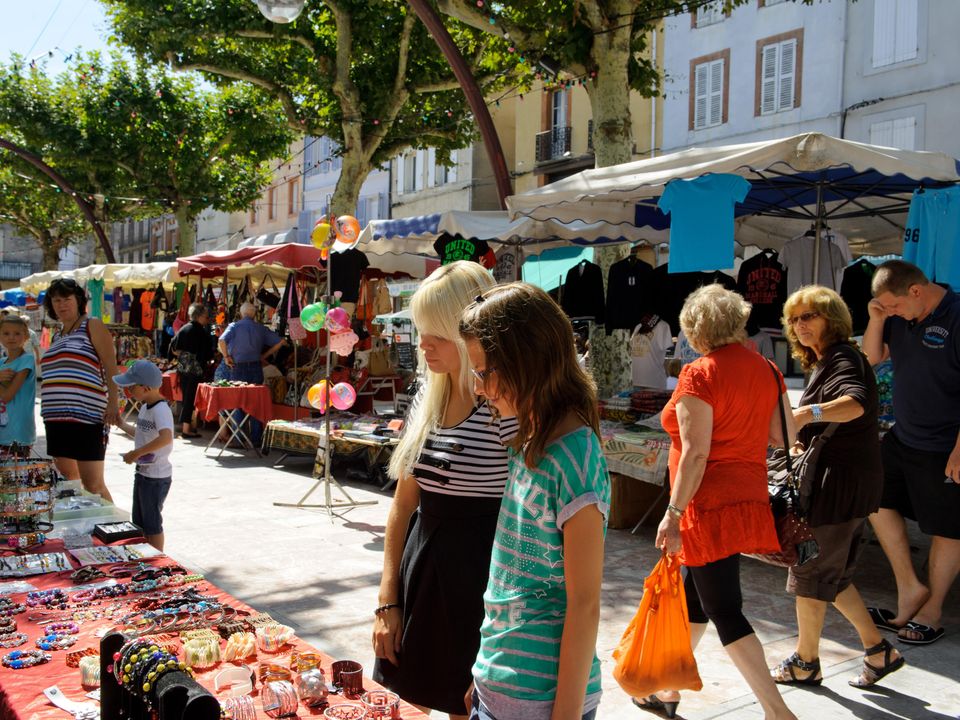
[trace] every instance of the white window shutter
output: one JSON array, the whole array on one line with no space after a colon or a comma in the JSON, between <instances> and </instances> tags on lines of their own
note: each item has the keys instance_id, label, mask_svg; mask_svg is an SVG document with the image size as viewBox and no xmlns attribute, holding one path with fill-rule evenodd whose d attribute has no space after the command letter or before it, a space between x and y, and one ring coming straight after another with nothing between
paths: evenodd
<instances>
[{"instance_id":1,"label":"white window shutter","mask_svg":"<svg viewBox=\"0 0 960 720\"><path fill-rule=\"evenodd\" d=\"M709 66L706 62L695 67L695 91L694 114L694 128L699 129L707 126L707 120L708 70Z\"/></svg>"},{"instance_id":2,"label":"white window shutter","mask_svg":"<svg viewBox=\"0 0 960 720\"><path fill-rule=\"evenodd\" d=\"M895 119L892 124L893 147L905 150L916 150L916 118L913 116Z\"/></svg>"},{"instance_id":3,"label":"white window shutter","mask_svg":"<svg viewBox=\"0 0 960 720\"><path fill-rule=\"evenodd\" d=\"M918 54L918 0L897 0L896 5L894 40L895 49L893 62L897 63L916 58Z\"/></svg>"},{"instance_id":4,"label":"white window shutter","mask_svg":"<svg viewBox=\"0 0 960 720\"><path fill-rule=\"evenodd\" d=\"M722 123L723 90L723 78L724 62L722 59L712 62L710 68L710 86L709 109L709 126L718 125Z\"/></svg>"},{"instance_id":5,"label":"white window shutter","mask_svg":"<svg viewBox=\"0 0 960 720\"><path fill-rule=\"evenodd\" d=\"M450 152L451 165L446 174L446 183L453 183L457 182L457 176L459 157L457 149Z\"/></svg>"},{"instance_id":6,"label":"white window shutter","mask_svg":"<svg viewBox=\"0 0 960 720\"><path fill-rule=\"evenodd\" d=\"M794 108L795 99L796 55L796 39L790 39L779 44L780 56L778 82L778 96L777 111L784 111Z\"/></svg>"},{"instance_id":7,"label":"white window shutter","mask_svg":"<svg viewBox=\"0 0 960 720\"><path fill-rule=\"evenodd\" d=\"M874 11L873 46L873 52L872 61L873 67L882 67L895 62L896 48L896 36L897 32L895 28L896 21L898 0L875 0Z\"/></svg>"},{"instance_id":8,"label":"white window shutter","mask_svg":"<svg viewBox=\"0 0 960 720\"><path fill-rule=\"evenodd\" d=\"M423 166L425 158L425 150L418 150L414 157L414 191L420 192L419 191L423 190L424 180Z\"/></svg>"},{"instance_id":9,"label":"white window shutter","mask_svg":"<svg viewBox=\"0 0 960 720\"><path fill-rule=\"evenodd\" d=\"M396 191L398 195L404 194L405 176L405 158L404 154L399 154L396 159Z\"/></svg>"},{"instance_id":10,"label":"white window shutter","mask_svg":"<svg viewBox=\"0 0 960 720\"><path fill-rule=\"evenodd\" d=\"M436 187L436 152L435 148L429 148L427 152L427 168L428 174L427 183L427 187Z\"/></svg>"},{"instance_id":11,"label":"white window shutter","mask_svg":"<svg viewBox=\"0 0 960 720\"><path fill-rule=\"evenodd\" d=\"M760 112L764 115L776 112L777 88L777 45L767 45L762 48L761 59L761 91Z\"/></svg>"},{"instance_id":12,"label":"white window shutter","mask_svg":"<svg viewBox=\"0 0 960 720\"><path fill-rule=\"evenodd\" d=\"M875 145L885 147L893 147L893 120L875 122L870 125L869 140L871 145Z\"/></svg>"},{"instance_id":13,"label":"white window shutter","mask_svg":"<svg viewBox=\"0 0 960 720\"><path fill-rule=\"evenodd\" d=\"M386 219L388 216L388 210L387 203L388 197L387 193L382 192L378 194L378 210L377 214L379 219Z\"/></svg>"}]
</instances>

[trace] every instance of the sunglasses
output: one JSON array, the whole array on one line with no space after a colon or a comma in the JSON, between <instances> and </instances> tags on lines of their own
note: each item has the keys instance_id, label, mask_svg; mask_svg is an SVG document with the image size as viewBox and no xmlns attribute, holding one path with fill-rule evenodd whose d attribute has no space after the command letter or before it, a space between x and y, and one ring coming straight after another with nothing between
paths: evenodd
<instances>
[{"instance_id":1,"label":"sunglasses","mask_svg":"<svg viewBox=\"0 0 960 720\"><path fill-rule=\"evenodd\" d=\"M484 370L478 370L471 368L471 372L475 379L478 380L481 384L485 383L486 379L492 374L496 373L496 367L492 368L488 368Z\"/></svg>"},{"instance_id":2,"label":"sunglasses","mask_svg":"<svg viewBox=\"0 0 960 720\"><path fill-rule=\"evenodd\" d=\"M814 319L821 316L820 312L812 311L787 318L788 325L793 326L799 322L808 323Z\"/></svg>"},{"instance_id":3,"label":"sunglasses","mask_svg":"<svg viewBox=\"0 0 960 720\"><path fill-rule=\"evenodd\" d=\"M79 287L78 283L74 280L70 278L58 278L53 281L50 285L51 289L52 288L60 286L64 286L70 288L75 288Z\"/></svg>"}]
</instances>

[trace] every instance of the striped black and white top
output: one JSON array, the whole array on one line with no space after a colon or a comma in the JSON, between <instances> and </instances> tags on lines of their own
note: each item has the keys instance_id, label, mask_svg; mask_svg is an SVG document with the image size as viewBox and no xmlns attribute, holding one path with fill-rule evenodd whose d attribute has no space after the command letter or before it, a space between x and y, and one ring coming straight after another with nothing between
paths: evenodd
<instances>
[{"instance_id":1,"label":"striped black and white top","mask_svg":"<svg viewBox=\"0 0 960 720\"><path fill-rule=\"evenodd\" d=\"M517 432L516 418L498 419L493 417L486 403L482 403L463 421L454 427L440 428L429 434L413 469L413 473L421 490L453 496L499 499L503 495L508 475L507 443Z\"/></svg>"}]
</instances>

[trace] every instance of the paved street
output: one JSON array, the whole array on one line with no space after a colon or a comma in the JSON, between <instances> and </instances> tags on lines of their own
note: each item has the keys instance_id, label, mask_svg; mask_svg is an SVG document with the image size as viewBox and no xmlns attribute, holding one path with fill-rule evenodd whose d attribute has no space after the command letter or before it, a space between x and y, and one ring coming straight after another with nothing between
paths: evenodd
<instances>
[{"instance_id":1,"label":"paved street","mask_svg":"<svg viewBox=\"0 0 960 720\"><path fill-rule=\"evenodd\" d=\"M384 525L390 498L363 485L349 485L349 492L358 500L377 500L375 505L360 507L332 520L322 511L274 507L273 502L296 502L311 485L309 460L296 458L277 470L269 465L273 458L257 459L227 450L219 461L203 455L203 442L175 440L174 483L164 511L168 553L238 597L296 628L299 635L338 658L354 658L369 669L373 660L369 638L380 573ZM955 588L951 598L947 637L928 648L900 646L909 664L871 692L849 688L846 681L856 674L861 655L851 628L832 610L828 616L821 656L826 678L822 689L787 689L787 702L800 718L828 718L949 720L960 716L960 595ZM655 717L636 709L612 679L610 654L639 601L643 579L659 555L653 546L652 527L635 536L621 529L608 534L602 613L598 650L603 665L605 694L598 716L602 719ZM743 577L746 611L765 647L770 665L792 653L796 630L791 599L783 592L784 572L746 560ZM704 691L684 694L678 716L691 719L763 717L710 629L698 655ZM865 549L858 584L868 603L894 607L893 583L880 548L872 544ZM130 508L133 473L119 458L133 443L115 430L107 455L107 482L119 506ZM917 558L927 550L923 538L916 536ZM309 500L322 503L322 487Z\"/></svg>"}]
</instances>

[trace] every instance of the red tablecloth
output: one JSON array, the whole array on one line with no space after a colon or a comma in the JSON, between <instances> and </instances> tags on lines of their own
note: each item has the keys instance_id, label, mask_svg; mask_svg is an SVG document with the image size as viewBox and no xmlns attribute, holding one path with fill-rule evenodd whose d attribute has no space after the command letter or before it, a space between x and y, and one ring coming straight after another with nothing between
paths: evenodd
<instances>
[{"instance_id":1,"label":"red tablecloth","mask_svg":"<svg viewBox=\"0 0 960 720\"><path fill-rule=\"evenodd\" d=\"M212 421L218 414L222 410L240 409L252 417L265 423L272 419L272 396L269 388L262 385L252 385L236 387L222 387L204 383L198 386L195 404L199 417L207 421Z\"/></svg>"},{"instance_id":2,"label":"red tablecloth","mask_svg":"<svg viewBox=\"0 0 960 720\"><path fill-rule=\"evenodd\" d=\"M80 670L66 667L65 660L68 652L88 648L100 648L96 630L114 626L109 620L90 620L82 622L77 644L67 650L50 651L53 658L49 663L20 670L15 670L0 666L0 720L62 720L68 716L61 710L50 704L41 692L46 688L56 684L67 698L79 702L89 702L80 683ZM66 591L73 586L67 572L33 576L25 579L41 590L60 587ZM293 650L319 652L314 648L296 638L291 644L275 654L258 651L258 659L289 666L290 655ZM35 614L35 608L28 608L27 612L15 616L19 631L28 635L29 640L20 650L35 650L34 641L43 634L38 625L27 619ZM219 601L241 611L254 612L251 608L206 581L193 585L205 595L216 597ZM195 678L213 693L215 674L231 664L220 663L209 670L198 672ZM423 720L427 717L408 704L402 703L401 708L403 720ZM345 658L332 658L321 652L323 658L322 669L330 682L332 660ZM322 711L301 706L298 712L299 717L322 716ZM62 550L62 542L53 540L43 546L43 552L58 552ZM164 644L175 644L182 658L182 643L171 636L162 636ZM174 564L170 558L157 558L146 562L152 565ZM264 717L260 704L258 683L254 696L258 717ZM380 689L379 685L364 677L364 689ZM117 599L125 604L137 600L138 593ZM351 702L338 695L330 695L330 703ZM10 597L16 602L23 602L26 594L17 594ZM249 657L246 662L254 670L257 666L257 660ZM1 654L10 653L11 649L0 649ZM103 601L104 606L109 607L112 601ZM129 582L128 577L117 582Z\"/></svg>"},{"instance_id":3,"label":"red tablecloth","mask_svg":"<svg viewBox=\"0 0 960 720\"><path fill-rule=\"evenodd\" d=\"M170 401L182 401L182 394L180 386L178 373L174 370L163 373L163 379L161 389L161 393L166 400Z\"/></svg>"}]
</instances>

